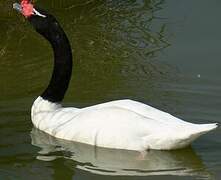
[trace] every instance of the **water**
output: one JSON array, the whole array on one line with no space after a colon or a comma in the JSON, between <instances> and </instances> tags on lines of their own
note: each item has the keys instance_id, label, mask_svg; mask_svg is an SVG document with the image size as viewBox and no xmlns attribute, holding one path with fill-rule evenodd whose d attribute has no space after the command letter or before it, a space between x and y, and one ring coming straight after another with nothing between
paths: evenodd
<instances>
[{"instance_id":1,"label":"water","mask_svg":"<svg viewBox=\"0 0 221 180\"><path fill-rule=\"evenodd\" d=\"M62 24L72 44L74 57L74 71L70 86L64 101L64 105L82 107L116 99L129 98L147 103L166 111L191 122L206 123L211 122L221 122L221 100L220 59L221 55L220 46L220 38L221 26L219 22L220 12L220 2L216 0L207 1L203 0L178 2L174 0L166 1L147 1L143 0L125 1L72 0L66 1L48 1L38 0L37 4L53 13ZM161 151L148 151L145 155L134 152L97 148L77 143L72 143L53 138L33 128L30 118L30 110L33 100L43 91L49 80L52 67L52 53L49 44L35 33L29 24L11 8L13 1L8 0L0 2L1 13L0 18L1 25L0 34L0 120L0 179L108 179L112 180L117 179L154 179L159 180L166 179L221 179L221 172L221 133L220 129L202 137L197 141L193 143L192 148L169 152Z\"/></svg>"}]
</instances>

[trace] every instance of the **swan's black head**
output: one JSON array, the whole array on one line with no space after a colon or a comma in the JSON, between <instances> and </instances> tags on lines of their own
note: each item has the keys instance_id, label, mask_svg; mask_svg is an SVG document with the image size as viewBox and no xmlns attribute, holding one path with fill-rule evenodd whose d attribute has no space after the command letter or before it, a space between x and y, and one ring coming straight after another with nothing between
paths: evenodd
<instances>
[{"instance_id":1,"label":"swan's black head","mask_svg":"<svg viewBox=\"0 0 221 180\"><path fill-rule=\"evenodd\" d=\"M50 41L56 40L54 38L59 37L57 36L63 34L63 31L55 17L50 14L47 12L35 6L28 1L26 0L24 0L20 3L22 4L15 3L13 4L13 8L20 12L32 25L36 31L42 35L47 39Z\"/></svg>"}]
</instances>

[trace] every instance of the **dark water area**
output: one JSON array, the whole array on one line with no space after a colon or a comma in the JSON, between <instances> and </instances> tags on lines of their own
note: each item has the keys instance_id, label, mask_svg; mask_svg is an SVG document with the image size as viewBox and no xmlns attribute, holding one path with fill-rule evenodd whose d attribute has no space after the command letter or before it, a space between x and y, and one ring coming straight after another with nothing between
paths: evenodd
<instances>
[{"instance_id":1,"label":"dark water area","mask_svg":"<svg viewBox=\"0 0 221 180\"><path fill-rule=\"evenodd\" d=\"M192 1L158 0L154 1L140 0L127 1L71 0L45 1L39 0L34 3L55 15L68 35L72 46L74 62L74 70L70 85L63 104L66 106L83 107L112 100L128 98L140 101L168 112L186 121L198 123L221 123L221 68L221 24L218 20L221 16L220 6L221 2L217 0L198 0ZM36 97L41 94L48 83L52 69L52 52L48 43L36 33L27 21L12 9L13 0L0 1L0 135L0 180L10 179L74 179L141 180L147 179L162 180L221 179L221 132L220 128L202 137L186 149L175 151L149 151L145 154L128 151L97 148L78 143L72 143L54 138L32 127L30 115L31 105Z\"/></svg>"}]
</instances>

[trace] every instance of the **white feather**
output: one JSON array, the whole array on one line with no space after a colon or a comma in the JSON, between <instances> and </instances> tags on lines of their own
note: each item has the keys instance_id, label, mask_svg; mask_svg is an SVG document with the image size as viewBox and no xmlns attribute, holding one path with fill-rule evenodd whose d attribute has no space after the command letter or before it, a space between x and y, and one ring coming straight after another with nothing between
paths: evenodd
<instances>
[{"instance_id":1,"label":"white feather","mask_svg":"<svg viewBox=\"0 0 221 180\"><path fill-rule=\"evenodd\" d=\"M130 100L119 100L80 109L76 108L64 108L59 104L53 103L38 97L35 101L32 107L32 119L34 126L49 134L58 138L79 142L102 147L119 149L123 149L141 151L148 149L170 150L182 148L188 146L190 143L201 135L216 128L218 124L205 124L201 125L189 123L175 117L169 114L142 103Z\"/></svg>"}]
</instances>

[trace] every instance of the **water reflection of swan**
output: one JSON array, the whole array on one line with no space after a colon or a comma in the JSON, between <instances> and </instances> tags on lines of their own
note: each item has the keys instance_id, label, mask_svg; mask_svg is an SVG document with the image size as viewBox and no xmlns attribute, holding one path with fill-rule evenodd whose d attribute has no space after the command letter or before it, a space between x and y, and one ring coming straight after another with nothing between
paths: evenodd
<instances>
[{"instance_id":1,"label":"water reflection of swan","mask_svg":"<svg viewBox=\"0 0 221 180\"><path fill-rule=\"evenodd\" d=\"M108 175L123 175L136 176L159 175L167 175L190 176L204 176L208 177L210 174L206 170L200 159L191 148L181 150L177 151L156 151L152 150L147 152L146 154L142 154L138 152L132 151L121 150L117 150L102 148L79 143L75 143L55 138L33 127L31 134L32 144L41 148L37 157L37 159L45 161L50 161L58 158L62 158L73 159L77 164L77 168L97 174ZM66 152L64 153L61 156L61 152Z\"/></svg>"}]
</instances>

